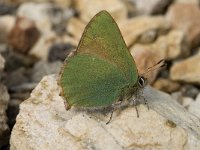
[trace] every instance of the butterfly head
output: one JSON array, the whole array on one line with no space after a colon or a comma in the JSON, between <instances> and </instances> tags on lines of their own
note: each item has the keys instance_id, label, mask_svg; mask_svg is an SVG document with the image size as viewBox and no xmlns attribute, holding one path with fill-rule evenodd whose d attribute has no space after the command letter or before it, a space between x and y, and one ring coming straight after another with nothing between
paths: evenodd
<instances>
[{"instance_id":1,"label":"butterfly head","mask_svg":"<svg viewBox=\"0 0 200 150\"><path fill-rule=\"evenodd\" d=\"M147 83L147 79L144 77L143 76L139 76L138 81L138 83L139 87L143 88Z\"/></svg>"}]
</instances>

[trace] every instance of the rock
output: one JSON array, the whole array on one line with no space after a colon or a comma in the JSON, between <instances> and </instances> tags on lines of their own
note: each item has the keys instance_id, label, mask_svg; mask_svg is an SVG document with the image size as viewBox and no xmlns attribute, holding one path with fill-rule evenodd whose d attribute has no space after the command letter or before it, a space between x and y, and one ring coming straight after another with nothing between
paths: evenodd
<instances>
[{"instance_id":1,"label":"rock","mask_svg":"<svg viewBox=\"0 0 200 150\"><path fill-rule=\"evenodd\" d=\"M7 89L4 85L0 84L0 148L4 145L8 143L9 137L9 128L7 124L7 120L6 111L9 100L9 95Z\"/></svg>"},{"instance_id":2,"label":"rock","mask_svg":"<svg viewBox=\"0 0 200 150\"><path fill-rule=\"evenodd\" d=\"M32 48L39 38L40 34L34 22L28 19L22 17L18 17L16 20L15 24L8 35L8 42L13 48L15 50L22 53L28 53L28 51Z\"/></svg>"},{"instance_id":3,"label":"rock","mask_svg":"<svg viewBox=\"0 0 200 150\"><path fill-rule=\"evenodd\" d=\"M147 16L138 16L140 17L135 17L119 24L122 34L127 45L129 47L136 43L147 43L151 42L155 40L157 36L164 34L169 30L170 26L169 22L164 18L160 16L156 16L151 17Z\"/></svg>"},{"instance_id":4,"label":"rock","mask_svg":"<svg viewBox=\"0 0 200 150\"><path fill-rule=\"evenodd\" d=\"M200 91L200 89L197 88L199 87L194 87L196 86L189 84L187 84L181 87L181 91L183 94L183 96L190 97L192 97L194 100L196 97Z\"/></svg>"},{"instance_id":5,"label":"rock","mask_svg":"<svg viewBox=\"0 0 200 150\"><path fill-rule=\"evenodd\" d=\"M34 66L33 71L32 69L32 74L31 76L32 82L39 82L42 78L44 76L50 74L58 74L62 66L62 62L58 61L55 61L51 63L49 63L45 61L41 61L37 62Z\"/></svg>"},{"instance_id":6,"label":"rock","mask_svg":"<svg viewBox=\"0 0 200 150\"><path fill-rule=\"evenodd\" d=\"M160 62L160 56L155 53L146 49L130 49L130 51L133 57L137 67L139 74L143 76L148 79L148 82L151 83L154 81L160 69L152 70L148 72L147 73L148 68L154 66L159 60Z\"/></svg>"},{"instance_id":7,"label":"rock","mask_svg":"<svg viewBox=\"0 0 200 150\"><path fill-rule=\"evenodd\" d=\"M85 22L87 22L96 14L100 11L103 10L107 10L115 19L119 21L123 20L127 18L127 10L123 2L119 0L111 0L107 1L97 0L89 1L91 0L75 0L74 3L75 10L76 8L80 14L80 18Z\"/></svg>"},{"instance_id":8,"label":"rock","mask_svg":"<svg viewBox=\"0 0 200 150\"><path fill-rule=\"evenodd\" d=\"M188 56L190 52L189 49L189 47L185 41L185 37L183 31L173 30L168 33L169 34L159 36L155 42L150 44L136 44L130 49L147 49L152 51L160 56L160 58L165 59L172 60L170 59L175 59L175 58Z\"/></svg>"},{"instance_id":9,"label":"rock","mask_svg":"<svg viewBox=\"0 0 200 150\"><path fill-rule=\"evenodd\" d=\"M196 54L196 55L179 62L175 63L171 68L170 71L170 77L172 80L179 81L183 81L187 83L191 83L200 84L200 70L197 68L200 68L200 54Z\"/></svg>"},{"instance_id":10,"label":"rock","mask_svg":"<svg viewBox=\"0 0 200 150\"><path fill-rule=\"evenodd\" d=\"M49 49L53 44L54 43L56 43L57 39L58 39L55 33L53 32L47 32L43 34L42 35L35 45L34 46L29 52L29 55L35 57L39 59L46 60L48 59Z\"/></svg>"},{"instance_id":11,"label":"rock","mask_svg":"<svg viewBox=\"0 0 200 150\"><path fill-rule=\"evenodd\" d=\"M68 55L71 51L71 50L75 49L75 46L74 46L69 43L58 43L60 44L55 44L50 47L50 49L48 57L48 61L53 62L51 61L61 60L59 61L64 61Z\"/></svg>"},{"instance_id":12,"label":"rock","mask_svg":"<svg viewBox=\"0 0 200 150\"><path fill-rule=\"evenodd\" d=\"M166 17L172 24L173 28L179 29L185 32L186 34L186 38L192 49L200 45L200 27L199 29L200 23L200 19L199 21L200 15L200 10L198 5L197 4L183 3L177 3L173 5L172 4L168 11L166 15ZM185 11L182 11L183 10Z\"/></svg>"},{"instance_id":13,"label":"rock","mask_svg":"<svg viewBox=\"0 0 200 150\"><path fill-rule=\"evenodd\" d=\"M1 1L0 6L0 16L11 14L14 14L16 10L16 7L15 6L6 4L6 2L2 3Z\"/></svg>"},{"instance_id":14,"label":"rock","mask_svg":"<svg viewBox=\"0 0 200 150\"><path fill-rule=\"evenodd\" d=\"M159 90L167 92L167 93L171 93L176 91L180 89L180 84L179 84L176 82L174 82L168 79L160 78L158 79L157 79L153 85L153 87Z\"/></svg>"},{"instance_id":15,"label":"rock","mask_svg":"<svg viewBox=\"0 0 200 150\"><path fill-rule=\"evenodd\" d=\"M14 51L11 49L10 49L5 53L8 53L4 56L6 60L6 62L5 67L7 72L11 72L22 67L31 67L36 61L37 60L33 57L29 56L25 54L19 53L15 51Z\"/></svg>"},{"instance_id":16,"label":"rock","mask_svg":"<svg viewBox=\"0 0 200 150\"><path fill-rule=\"evenodd\" d=\"M10 15L6 15L4 16L0 16L0 34L1 32L0 37L0 43L4 43L7 42L7 38L8 34L11 30L13 27L15 23L15 17Z\"/></svg>"},{"instance_id":17,"label":"rock","mask_svg":"<svg viewBox=\"0 0 200 150\"><path fill-rule=\"evenodd\" d=\"M0 53L0 71L4 69L5 61L5 60Z\"/></svg>"},{"instance_id":18,"label":"rock","mask_svg":"<svg viewBox=\"0 0 200 150\"><path fill-rule=\"evenodd\" d=\"M122 33L124 39L128 47L129 47L136 43L149 43L153 42L156 38L156 37L165 33L169 30L170 26L170 25L166 20L166 19L160 16L155 17L141 16L140 17L136 17L132 19L127 20L119 23L118 25ZM69 20L66 30L71 34L79 41L82 34L86 25L85 23L78 19L74 18L73 18Z\"/></svg>"},{"instance_id":19,"label":"rock","mask_svg":"<svg viewBox=\"0 0 200 150\"><path fill-rule=\"evenodd\" d=\"M156 14L160 14L164 13L167 8L173 1L174 0L126 0L129 4L130 5L131 5L135 6L131 9L135 9L135 15L145 15Z\"/></svg>"},{"instance_id":20,"label":"rock","mask_svg":"<svg viewBox=\"0 0 200 150\"><path fill-rule=\"evenodd\" d=\"M194 100L190 97L183 97L182 100L182 105L186 108L188 108L190 105Z\"/></svg>"},{"instance_id":21,"label":"rock","mask_svg":"<svg viewBox=\"0 0 200 150\"><path fill-rule=\"evenodd\" d=\"M195 98L195 102L194 100L190 105L188 109L189 109L189 111L197 116L200 116L200 108L199 110L200 104L200 93L199 93L196 99Z\"/></svg>"},{"instance_id":22,"label":"rock","mask_svg":"<svg viewBox=\"0 0 200 150\"><path fill-rule=\"evenodd\" d=\"M187 146L187 134L183 129L177 126L170 126L166 124L167 120L152 110L148 110L143 105L137 106L140 113L140 118L136 118L136 112L133 107L127 108L116 116L114 115L112 120L107 126L106 123L110 116L106 116L99 112L90 112L73 109L66 112L63 98L59 96L60 91L60 87L57 87L56 76L52 75L43 78L43 79L33 91L30 98L23 102L20 106L20 111L15 125L12 131L10 142L11 150L32 149L30 150L38 149L43 150L60 149L58 150L66 149L185 149Z\"/></svg>"},{"instance_id":23,"label":"rock","mask_svg":"<svg viewBox=\"0 0 200 150\"><path fill-rule=\"evenodd\" d=\"M16 86L21 84L25 82L28 82L29 79L28 78L26 74L27 74L27 72L25 68L21 67L22 68L17 69L14 71L8 73L4 80L4 84L8 87L9 90L12 89L13 86Z\"/></svg>"},{"instance_id":24,"label":"rock","mask_svg":"<svg viewBox=\"0 0 200 150\"><path fill-rule=\"evenodd\" d=\"M51 29L51 25L52 25L51 21L51 17L49 15L52 8L52 5L48 3L43 3L39 4L31 2L26 2L28 3L24 3L21 5L20 6L17 11L17 16L22 17L28 18L29 19L35 22L37 27L40 31L42 33L49 32Z\"/></svg>"}]
</instances>

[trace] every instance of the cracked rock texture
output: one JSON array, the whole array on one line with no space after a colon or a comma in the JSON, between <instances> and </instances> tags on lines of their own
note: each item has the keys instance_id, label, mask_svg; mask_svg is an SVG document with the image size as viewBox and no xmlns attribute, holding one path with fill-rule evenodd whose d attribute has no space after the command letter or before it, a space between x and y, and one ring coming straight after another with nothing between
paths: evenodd
<instances>
[{"instance_id":1,"label":"cracked rock texture","mask_svg":"<svg viewBox=\"0 0 200 150\"><path fill-rule=\"evenodd\" d=\"M59 94L61 90L56 81L57 77L56 75L45 76L31 94L31 96L20 105L20 112L17 118L16 123L13 129L10 142L11 150L53 150L57 149L62 150L70 149L74 150L87 149L113 149L117 150L126 149L161 149L159 150L167 149L176 150L185 149L189 149L187 139L188 141L188 135L186 131L180 127L172 123L152 110L149 110L142 104L138 106L140 117L136 118L136 112L134 107L130 107L120 111L115 111L111 122L107 126L106 123L110 116L110 112L106 115L101 112L103 111L94 111L78 110L73 108L68 111L65 109L64 100Z\"/></svg>"}]
</instances>

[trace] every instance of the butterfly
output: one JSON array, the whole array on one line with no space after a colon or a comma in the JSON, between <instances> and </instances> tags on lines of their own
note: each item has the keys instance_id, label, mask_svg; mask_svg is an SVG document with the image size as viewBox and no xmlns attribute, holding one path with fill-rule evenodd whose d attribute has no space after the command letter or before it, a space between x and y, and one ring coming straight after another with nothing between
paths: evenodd
<instances>
[{"instance_id":1,"label":"butterfly","mask_svg":"<svg viewBox=\"0 0 200 150\"><path fill-rule=\"evenodd\" d=\"M143 88L146 84L146 79L142 76L139 75L135 62L128 49L123 38L119 29L116 23L112 17L107 11L103 10L94 16L88 24L87 24L77 48L73 55L69 56L65 61L64 65L61 71L59 80L59 84L62 88L62 96L66 99L67 103L67 108L70 110L71 106L85 108L100 108L109 106L116 103L120 101L129 100L134 94L137 90Z\"/></svg>"}]
</instances>

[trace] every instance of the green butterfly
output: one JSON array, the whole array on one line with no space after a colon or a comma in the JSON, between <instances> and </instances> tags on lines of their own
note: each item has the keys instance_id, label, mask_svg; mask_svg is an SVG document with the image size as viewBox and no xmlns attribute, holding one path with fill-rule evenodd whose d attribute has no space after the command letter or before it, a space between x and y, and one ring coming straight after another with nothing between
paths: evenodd
<instances>
[{"instance_id":1,"label":"green butterfly","mask_svg":"<svg viewBox=\"0 0 200 150\"><path fill-rule=\"evenodd\" d=\"M71 106L80 107L96 107L94 108L106 107L116 103L116 102L130 99L138 88L144 87L145 83L145 78L139 75L134 61L127 47L118 27L116 23L110 14L106 11L101 11L93 17L86 27L78 46L77 50L73 56L67 58L60 74L59 84L61 85L62 89L62 96L66 99L68 110Z\"/></svg>"}]
</instances>

